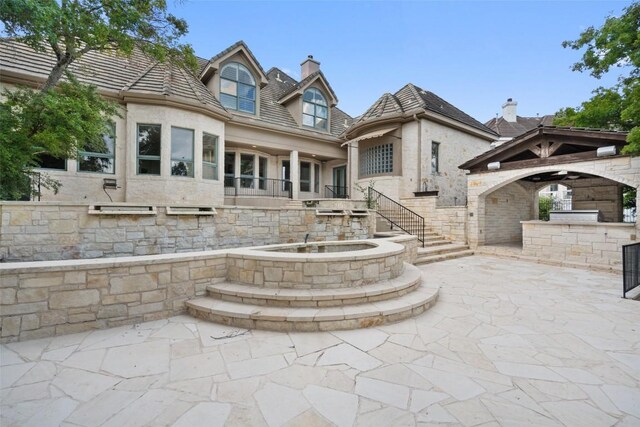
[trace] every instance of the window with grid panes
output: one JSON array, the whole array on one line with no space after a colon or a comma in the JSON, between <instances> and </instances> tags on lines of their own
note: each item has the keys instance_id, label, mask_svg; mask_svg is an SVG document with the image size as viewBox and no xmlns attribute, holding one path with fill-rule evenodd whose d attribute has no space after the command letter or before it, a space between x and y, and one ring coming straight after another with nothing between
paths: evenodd
<instances>
[{"instance_id":1,"label":"window with grid panes","mask_svg":"<svg viewBox=\"0 0 640 427\"><path fill-rule=\"evenodd\" d=\"M255 114L256 108L256 85L254 77L244 65L237 63L231 63L224 66L220 74L220 101L225 108L248 113Z\"/></svg>"},{"instance_id":2,"label":"window with grid panes","mask_svg":"<svg viewBox=\"0 0 640 427\"><path fill-rule=\"evenodd\" d=\"M310 88L304 92L303 101L303 125L323 130L327 130L328 120L328 109L326 100L320 91L314 88Z\"/></svg>"},{"instance_id":3,"label":"window with grid panes","mask_svg":"<svg viewBox=\"0 0 640 427\"><path fill-rule=\"evenodd\" d=\"M360 155L360 175L364 176L388 173L393 173L393 144L382 144L366 148Z\"/></svg>"}]
</instances>

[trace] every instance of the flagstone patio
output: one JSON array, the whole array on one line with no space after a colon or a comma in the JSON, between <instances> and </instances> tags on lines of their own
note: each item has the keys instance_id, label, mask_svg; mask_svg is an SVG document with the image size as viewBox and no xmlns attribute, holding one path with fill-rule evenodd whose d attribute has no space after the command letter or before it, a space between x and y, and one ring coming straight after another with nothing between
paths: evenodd
<instances>
[{"instance_id":1,"label":"flagstone patio","mask_svg":"<svg viewBox=\"0 0 640 427\"><path fill-rule=\"evenodd\" d=\"M640 426L640 302L621 299L621 276L480 256L474 256L420 267L426 282L441 286L439 302L423 315L397 323L369 329L315 333L285 333L231 328L184 316L112 329L2 345L0 377L0 426L13 426L205 426L407 426L446 423L461 425L497 425Z\"/></svg>"}]
</instances>

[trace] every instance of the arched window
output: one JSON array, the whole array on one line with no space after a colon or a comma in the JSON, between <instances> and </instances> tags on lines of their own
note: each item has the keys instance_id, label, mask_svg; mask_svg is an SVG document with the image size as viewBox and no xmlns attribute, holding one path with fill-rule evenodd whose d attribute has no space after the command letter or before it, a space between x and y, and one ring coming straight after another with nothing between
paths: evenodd
<instances>
[{"instance_id":1,"label":"arched window","mask_svg":"<svg viewBox=\"0 0 640 427\"><path fill-rule=\"evenodd\" d=\"M327 130L328 122L328 109L326 100L320 91L314 88L310 88L304 92L303 101L303 125L323 130Z\"/></svg>"},{"instance_id":2,"label":"arched window","mask_svg":"<svg viewBox=\"0 0 640 427\"><path fill-rule=\"evenodd\" d=\"M256 108L256 86L255 79L247 68L241 64L237 63L229 63L222 68L220 76L220 101L225 108L255 114Z\"/></svg>"}]
</instances>

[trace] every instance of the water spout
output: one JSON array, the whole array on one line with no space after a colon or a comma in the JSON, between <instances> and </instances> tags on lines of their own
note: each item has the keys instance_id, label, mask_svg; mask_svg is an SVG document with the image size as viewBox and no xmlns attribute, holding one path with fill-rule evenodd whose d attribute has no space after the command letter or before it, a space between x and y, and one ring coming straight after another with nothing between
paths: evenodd
<instances>
[{"instance_id":1,"label":"water spout","mask_svg":"<svg viewBox=\"0 0 640 427\"><path fill-rule=\"evenodd\" d=\"M307 244L307 241L309 237L309 233L308 232L305 236L304 241L305 244Z\"/></svg>"}]
</instances>

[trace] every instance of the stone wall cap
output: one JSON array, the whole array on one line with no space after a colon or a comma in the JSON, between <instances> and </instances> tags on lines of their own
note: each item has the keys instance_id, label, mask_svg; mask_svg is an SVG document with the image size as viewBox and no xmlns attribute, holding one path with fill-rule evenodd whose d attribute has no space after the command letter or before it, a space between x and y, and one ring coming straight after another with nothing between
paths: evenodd
<instances>
[{"instance_id":1,"label":"stone wall cap","mask_svg":"<svg viewBox=\"0 0 640 427\"><path fill-rule=\"evenodd\" d=\"M579 226L585 226L596 227L600 226L611 227L622 227L635 228L637 224L633 223L611 222L596 222L580 221L566 222L564 221L560 222L536 220L531 220L527 221L520 221L521 224L545 225L554 226L570 225Z\"/></svg>"}]
</instances>

